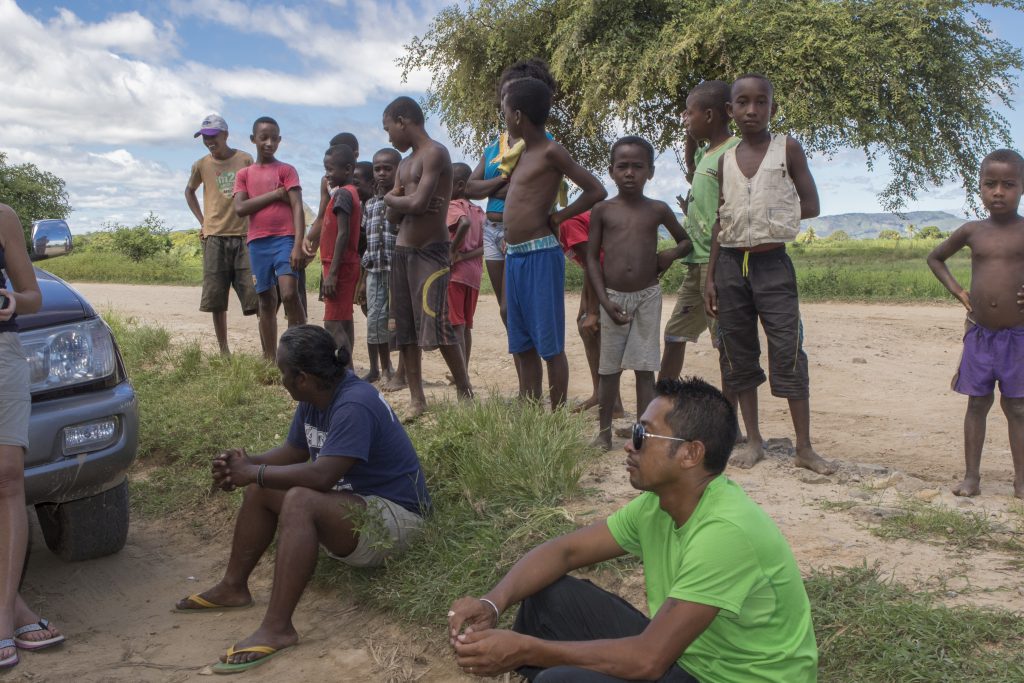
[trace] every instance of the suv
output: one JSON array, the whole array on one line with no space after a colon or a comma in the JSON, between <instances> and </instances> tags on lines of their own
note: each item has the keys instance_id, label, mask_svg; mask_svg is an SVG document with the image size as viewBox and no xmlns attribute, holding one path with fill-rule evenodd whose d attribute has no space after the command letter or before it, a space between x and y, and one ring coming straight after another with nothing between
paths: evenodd
<instances>
[{"instance_id":1,"label":"suv","mask_svg":"<svg viewBox=\"0 0 1024 683\"><path fill-rule=\"evenodd\" d=\"M65 560L84 560L115 553L123 547L127 537L129 514L126 472L137 454L138 430L137 400L110 329L84 297L59 278L36 267L43 305L38 313L18 316L19 335L29 361L32 402L28 450L25 465L26 503L34 505L47 547ZM64 221L37 221L33 227L33 260L70 252L72 237ZM55 223L63 223L63 232L56 230Z\"/></svg>"}]
</instances>

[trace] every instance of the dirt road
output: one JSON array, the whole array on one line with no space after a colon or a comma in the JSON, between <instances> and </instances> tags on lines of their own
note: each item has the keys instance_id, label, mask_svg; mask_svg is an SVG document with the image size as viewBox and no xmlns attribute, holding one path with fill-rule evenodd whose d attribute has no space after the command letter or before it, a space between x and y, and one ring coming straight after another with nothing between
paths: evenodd
<instances>
[{"instance_id":1,"label":"dirt road","mask_svg":"<svg viewBox=\"0 0 1024 683\"><path fill-rule=\"evenodd\" d=\"M964 503L943 492L960 477L964 399L947 389L958 356L962 314L955 306L806 304L803 309L811 368L813 433L820 452L845 464L839 475L823 479L792 468L785 456L773 457L749 471L728 470L777 521L791 543L803 569L877 562L898 579L912 585L944 585L952 601L1024 609L1013 562L995 552L954 552L939 544L883 541L868 533L866 520L904 494L1009 520L1022 513L1010 496L1012 472L1004 418L993 410L983 466L983 497ZM115 557L74 565L62 564L37 543L24 590L70 637L63 652L27 654L11 680L44 681L198 681L225 646L250 633L258 623L268 596L269 568L257 570L255 609L217 615L179 615L170 610L175 599L215 581L226 555L228 538L203 540L171 521L135 520L125 550ZM411 634L326 592L308 591L295 616L303 641L299 648L246 675L246 680L465 681L444 655L442 634L426 631ZM211 352L215 348L209 316L198 312L198 288L83 284L77 287L98 307L166 326L177 340L197 339ZM493 296L480 297L470 374L479 391L512 393L516 381ZM619 451L612 451L591 470L584 485L599 491L578 508L584 517L604 515L632 496ZM788 437L792 430L784 402L770 397L765 389L760 396L764 436ZM579 339L571 328L567 336L571 373L570 396L589 396L590 382ZM229 334L233 349L258 351L255 319L245 319L234 309L229 314ZM717 358L706 339L689 349L685 372L717 378ZM448 392L442 359L434 352L424 358L424 374L434 397ZM362 319L357 312L356 365L366 365ZM643 587L636 576L618 587L637 598ZM632 380L624 375L623 394L628 411L633 407ZM854 510L823 509L824 501L857 504ZM399 412L408 403L406 394L388 396ZM312 322L320 319L322 309L313 301ZM579 300L571 296L566 310L574 312ZM674 301L666 296L666 316Z\"/></svg>"}]
</instances>

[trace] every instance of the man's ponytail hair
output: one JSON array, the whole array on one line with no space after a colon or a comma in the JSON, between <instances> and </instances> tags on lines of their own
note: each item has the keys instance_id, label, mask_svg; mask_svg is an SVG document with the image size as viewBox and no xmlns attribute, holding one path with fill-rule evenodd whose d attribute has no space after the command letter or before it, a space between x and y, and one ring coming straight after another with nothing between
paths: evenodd
<instances>
[{"instance_id":1,"label":"man's ponytail hair","mask_svg":"<svg viewBox=\"0 0 1024 683\"><path fill-rule=\"evenodd\" d=\"M332 385L344 378L348 366L351 360L351 354L345 346L338 347L331 334L321 327L307 324L290 328L281 336L280 345L284 352L283 362L295 370L317 377L326 385Z\"/></svg>"}]
</instances>

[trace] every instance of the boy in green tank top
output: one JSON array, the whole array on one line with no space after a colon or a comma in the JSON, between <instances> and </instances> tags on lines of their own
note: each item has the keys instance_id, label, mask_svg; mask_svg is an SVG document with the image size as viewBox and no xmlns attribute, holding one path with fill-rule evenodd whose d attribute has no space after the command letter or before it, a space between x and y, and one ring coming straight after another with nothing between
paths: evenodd
<instances>
[{"instance_id":1,"label":"boy in green tank top","mask_svg":"<svg viewBox=\"0 0 1024 683\"><path fill-rule=\"evenodd\" d=\"M696 343L703 330L707 327L713 347L718 348L716 320L705 314L703 302L711 241L711 232L717 217L719 194L718 161L722 154L739 143L740 139L731 134L727 109L730 96L730 85L720 80L708 80L694 87L688 95L682 116L686 131L688 148L699 145L692 156L687 155L688 177L691 187L684 226L693 244L693 251L682 259L688 271L678 290L676 303L664 332L665 347L658 379L674 379L681 375L687 342ZM735 399L722 380L723 392L735 409Z\"/></svg>"}]
</instances>

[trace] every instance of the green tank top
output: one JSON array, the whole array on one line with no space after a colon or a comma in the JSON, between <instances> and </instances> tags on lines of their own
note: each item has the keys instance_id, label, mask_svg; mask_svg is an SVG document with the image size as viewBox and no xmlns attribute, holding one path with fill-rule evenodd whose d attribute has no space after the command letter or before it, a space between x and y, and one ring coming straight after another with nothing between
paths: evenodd
<instances>
[{"instance_id":1,"label":"green tank top","mask_svg":"<svg viewBox=\"0 0 1024 683\"><path fill-rule=\"evenodd\" d=\"M699 148L695 155L696 166L690 192L689 205L684 227L693 244L693 251L681 260L685 263L696 264L708 263L712 229L717 218L720 184L718 176L719 159L728 150L734 147L740 142L740 138L733 136L712 150L705 145Z\"/></svg>"}]
</instances>

